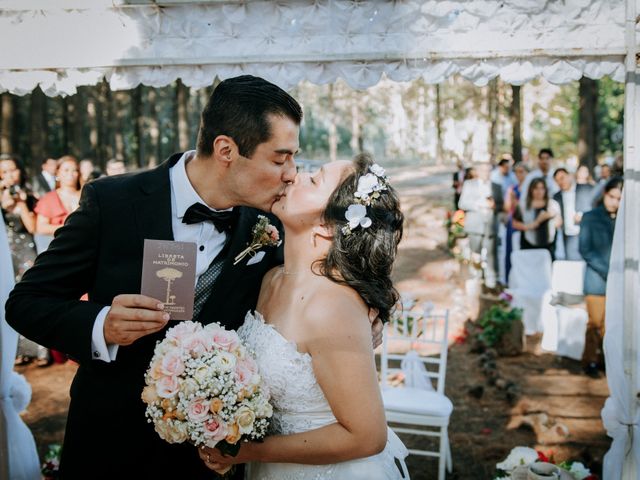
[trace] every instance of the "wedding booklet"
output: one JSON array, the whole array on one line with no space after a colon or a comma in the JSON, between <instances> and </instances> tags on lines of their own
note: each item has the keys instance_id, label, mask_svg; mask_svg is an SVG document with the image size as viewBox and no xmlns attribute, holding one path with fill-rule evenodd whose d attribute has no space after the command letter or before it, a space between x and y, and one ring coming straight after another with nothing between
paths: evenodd
<instances>
[{"instance_id":1,"label":"wedding booklet","mask_svg":"<svg viewBox=\"0 0 640 480\"><path fill-rule=\"evenodd\" d=\"M168 241L145 239L144 248L141 290L141 294L161 300L164 304L164 311L171 315L171 320L191 320L193 315L196 268L196 244L189 242Z\"/></svg>"}]
</instances>

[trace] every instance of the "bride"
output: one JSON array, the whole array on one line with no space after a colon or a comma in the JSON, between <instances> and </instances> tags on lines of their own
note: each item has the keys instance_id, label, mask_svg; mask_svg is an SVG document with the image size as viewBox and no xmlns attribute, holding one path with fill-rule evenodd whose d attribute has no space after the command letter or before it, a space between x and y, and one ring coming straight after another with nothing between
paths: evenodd
<instances>
[{"instance_id":1,"label":"bride","mask_svg":"<svg viewBox=\"0 0 640 480\"><path fill-rule=\"evenodd\" d=\"M387 320L398 296L389 276L402 233L403 218L396 193L389 185L383 170L366 155L359 155L353 162L340 161L327 164L315 174L300 174L271 209L282 222L285 232L285 264L268 272L264 278L255 314L250 311L238 333L256 355L261 373L271 393L274 413L270 435L262 442L245 442L236 457L224 456L216 449L201 448L200 455L210 469L223 470L230 464L248 463L247 479L400 479L409 477L404 461L407 451L399 439L387 426L378 384L371 339L370 309L377 310L382 321Z\"/></svg>"}]
</instances>

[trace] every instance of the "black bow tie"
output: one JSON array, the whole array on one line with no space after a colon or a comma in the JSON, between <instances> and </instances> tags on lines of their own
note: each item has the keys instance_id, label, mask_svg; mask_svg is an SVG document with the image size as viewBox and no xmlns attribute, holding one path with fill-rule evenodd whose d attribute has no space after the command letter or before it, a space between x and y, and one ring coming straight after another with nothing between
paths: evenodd
<instances>
[{"instance_id":1,"label":"black bow tie","mask_svg":"<svg viewBox=\"0 0 640 480\"><path fill-rule=\"evenodd\" d=\"M186 224L193 224L211 220L217 230L221 232L227 232L231 230L235 222L237 209L222 211L213 211L201 203L194 203L185 212L182 222Z\"/></svg>"}]
</instances>

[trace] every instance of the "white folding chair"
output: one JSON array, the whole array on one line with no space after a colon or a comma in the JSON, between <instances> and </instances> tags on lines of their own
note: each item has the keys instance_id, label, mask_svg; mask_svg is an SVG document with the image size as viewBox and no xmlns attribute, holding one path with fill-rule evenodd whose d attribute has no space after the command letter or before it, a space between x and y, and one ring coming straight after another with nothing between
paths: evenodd
<instances>
[{"instance_id":1,"label":"white folding chair","mask_svg":"<svg viewBox=\"0 0 640 480\"><path fill-rule=\"evenodd\" d=\"M523 322L526 334L529 335L543 331L542 313L544 305L551 299L551 255L546 249L526 249L512 252L511 257L512 267L509 276L509 286L508 291L513 297L512 305L523 309Z\"/></svg>"},{"instance_id":2,"label":"white folding chair","mask_svg":"<svg viewBox=\"0 0 640 480\"><path fill-rule=\"evenodd\" d=\"M431 314L432 305L428 305L420 316L405 312L390 321L385 331L381 361L382 395L388 422L404 426L392 427L395 432L440 438L438 451L408 449L411 454L434 457L438 457L438 480L445 479L445 465L451 473L452 463L448 434L449 419L453 409L453 403L444 395L448 346L448 310L441 315ZM393 387L389 382L389 376L403 371L396 363L409 361L420 363L420 371L424 371L424 384L422 388L402 386ZM394 351L399 350L408 353L390 353L390 345ZM432 378L437 382L435 391L431 385ZM429 353L429 356L420 356L419 353Z\"/></svg>"},{"instance_id":3,"label":"white folding chair","mask_svg":"<svg viewBox=\"0 0 640 480\"><path fill-rule=\"evenodd\" d=\"M580 360L583 353L588 316L584 308L568 306L581 302L583 293L583 282L586 265L584 261L555 261L553 265L552 282L552 297L556 300L546 304L543 309L543 334L541 342L541 348L546 351L553 352L559 355Z\"/></svg>"}]
</instances>

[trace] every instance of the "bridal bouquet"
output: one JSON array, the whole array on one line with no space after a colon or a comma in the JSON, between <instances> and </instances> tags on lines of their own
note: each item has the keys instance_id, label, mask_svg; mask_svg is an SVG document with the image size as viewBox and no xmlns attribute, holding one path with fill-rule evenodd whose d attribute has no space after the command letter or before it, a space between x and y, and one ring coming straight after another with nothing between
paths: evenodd
<instances>
[{"instance_id":1,"label":"bridal bouquet","mask_svg":"<svg viewBox=\"0 0 640 480\"><path fill-rule=\"evenodd\" d=\"M241 440L259 440L265 436L272 410L269 400L269 394L258 372L258 367L250 352L243 344L235 331L228 331L215 322L205 326L191 321L184 321L168 330L165 338L157 343L151 363L145 375L146 384L142 393L142 400L147 404L146 416L162 439L170 443L182 443L187 441L197 446L215 447L228 454L235 455L239 449Z\"/></svg>"}]
</instances>

